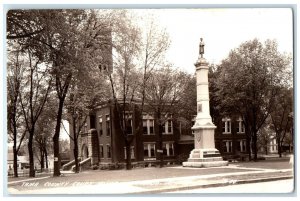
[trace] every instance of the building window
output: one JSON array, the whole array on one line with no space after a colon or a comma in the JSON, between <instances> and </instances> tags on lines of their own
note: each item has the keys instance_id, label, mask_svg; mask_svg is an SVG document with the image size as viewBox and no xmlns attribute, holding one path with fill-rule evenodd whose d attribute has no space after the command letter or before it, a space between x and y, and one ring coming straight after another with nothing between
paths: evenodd
<instances>
[{"instance_id":1,"label":"building window","mask_svg":"<svg viewBox=\"0 0 300 201\"><path fill-rule=\"evenodd\" d=\"M166 126L167 122L165 122L162 126L162 133L165 134L166 134Z\"/></svg>"},{"instance_id":2,"label":"building window","mask_svg":"<svg viewBox=\"0 0 300 201\"><path fill-rule=\"evenodd\" d=\"M100 144L100 158L104 158L104 149L103 144Z\"/></svg>"},{"instance_id":3,"label":"building window","mask_svg":"<svg viewBox=\"0 0 300 201\"><path fill-rule=\"evenodd\" d=\"M277 147L277 143L275 138L274 140L274 144L273 142L274 146L274 150L277 151L278 151Z\"/></svg>"},{"instance_id":4,"label":"building window","mask_svg":"<svg viewBox=\"0 0 300 201\"><path fill-rule=\"evenodd\" d=\"M230 134L231 132L231 120L229 118L225 118L223 119L222 120L223 125L222 129L223 127L222 133L225 134Z\"/></svg>"},{"instance_id":5,"label":"building window","mask_svg":"<svg viewBox=\"0 0 300 201\"><path fill-rule=\"evenodd\" d=\"M146 135L153 135L154 133L154 120L152 119L143 119L143 134Z\"/></svg>"},{"instance_id":6,"label":"building window","mask_svg":"<svg viewBox=\"0 0 300 201\"><path fill-rule=\"evenodd\" d=\"M156 151L155 147L155 143L144 143L144 158L154 158L155 156L155 149Z\"/></svg>"},{"instance_id":7,"label":"building window","mask_svg":"<svg viewBox=\"0 0 300 201\"><path fill-rule=\"evenodd\" d=\"M152 135L154 134L154 121L155 120L151 119L149 121L149 134Z\"/></svg>"},{"instance_id":8,"label":"building window","mask_svg":"<svg viewBox=\"0 0 300 201\"><path fill-rule=\"evenodd\" d=\"M103 129L102 120L102 116L100 116L99 119L99 131L100 137L103 133Z\"/></svg>"},{"instance_id":9,"label":"building window","mask_svg":"<svg viewBox=\"0 0 300 201\"><path fill-rule=\"evenodd\" d=\"M126 113L124 117L125 123L125 130L126 134L132 135L133 134L132 123L132 114L128 113L127 114Z\"/></svg>"},{"instance_id":10,"label":"building window","mask_svg":"<svg viewBox=\"0 0 300 201\"><path fill-rule=\"evenodd\" d=\"M130 147L131 151L130 149L131 159L133 159L135 158L134 150L134 146L132 146ZM126 147L124 147L124 155L125 157L123 158L127 159L127 153L126 155L127 151L126 153Z\"/></svg>"},{"instance_id":11,"label":"building window","mask_svg":"<svg viewBox=\"0 0 300 201\"><path fill-rule=\"evenodd\" d=\"M174 147L173 142L164 142L163 145L163 154L166 156L174 156Z\"/></svg>"},{"instance_id":12,"label":"building window","mask_svg":"<svg viewBox=\"0 0 300 201\"><path fill-rule=\"evenodd\" d=\"M163 124L163 134L173 134L173 124L172 120L168 120L164 123L166 124Z\"/></svg>"},{"instance_id":13,"label":"building window","mask_svg":"<svg viewBox=\"0 0 300 201\"><path fill-rule=\"evenodd\" d=\"M238 151L243 152L247 151L246 150L246 140L239 140L238 143L239 141L239 145L237 147Z\"/></svg>"},{"instance_id":14,"label":"building window","mask_svg":"<svg viewBox=\"0 0 300 201\"><path fill-rule=\"evenodd\" d=\"M110 136L110 131L111 133L110 129L111 131L110 126L110 116L108 115L106 115L106 136Z\"/></svg>"},{"instance_id":15,"label":"building window","mask_svg":"<svg viewBox=\"0 0 300 201\"><path fill-rule=\"evenodd\" d=\"M238 126L237 127L237 133L245 133L245 127L244 122L240 117L237 121Z\"/></svg>"},{"instance_id":16,"label":"building window","mask_svg":"<svg viewBox=\"0 0 300 201\"><path fill-rule=\"evenodd\" d=\"M107 146L107 158L111 158L111 148L110 144L105 145Z\"/></svg>"},{"instance_id":17,"label":"building window","mask_svg":"<svg viewBox=\"0 0 300 201\"><path fill-rule=\"evenodd\" d=\"M143 120L143 133L144 135L148 134L148 131L147 120Z\"/></svg>"},{"instance_id":18,"label":"building window","mask_svg":"<svg viewBox=\"0 0 300 201\"><path fill-rule=\"evenodd\" d=\"M277 151L277 145L276 138L275 138L271 140L270 143L271 151Z\"/></svg>"},{"instance_id":19,"label":"building window","mask_svg":"<svg viewBox=\"0 0 300 201\"><path fill-rule=\"evenodd\" d=\"M173 129L172 120L168 120L167 122L168 126L167 129L168 127L167 132L168 133L173 133Z\"/></svg>"},{"instance_id":20,"label":"building window","mask_svg":"<svg viewBox=\"0 0 300 201\"><path fill-rule=\"evenodd\" d=\"M132 119L126 119L126 133L129 134L133 134L132 129Z\"/></svg>"},{"instance_id":21,"label":"building window","mask_svg":"<svg viewBox=\"0 0 300 201\"><path fill-rule=\"evenodd\" d=\"M224 152L228 153L231 153L232 151L232 141L228 140L224 141L223 140Z\"/></svg>"}]
</instances>

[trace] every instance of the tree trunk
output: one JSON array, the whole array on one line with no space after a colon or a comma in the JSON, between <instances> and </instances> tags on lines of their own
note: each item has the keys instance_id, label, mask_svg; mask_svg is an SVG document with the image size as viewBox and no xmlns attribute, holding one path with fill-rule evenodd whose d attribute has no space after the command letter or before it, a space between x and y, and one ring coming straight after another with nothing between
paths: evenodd
<instances>
[{"instance_id":1,"label":"tree trunk","mask_svg":"<svg viewBox=\"0 0 300 201\"><path fill-rule=\"evenodd\" d=\"M278 154L281 159L282 156L282 148L281 144L280 139L277 139L278 150Z\"/></svg>"},{"instance_id":2,"label":"tree trunk","mask_svg":"<svg viewBox=\"0 0 300 201\"><path fill-rule=\"evenodd\" d=\"M59 149L59 138L57 137L53 137L53 142L54 158L54 169L53 176L60 176L61 172L60 174L60 164Z\"/></svg>"},{"instance_id":3,"label":"tree trunk","mask_svg":"<svg viewBox=\"0 0 300 201\"><path fill-rule=\"evenodd\" d=\"M158 155L159 163L159 167L162 168L163 166L163 153L161 153L162 149L162 131L163 131L162 127L163 127L160 122L161 115L160 108L158 108L157 112L156 110L155 122L156 120L157 134L157 141L158 147L156 151L157 155Z\"/></svg>"},{"instance_id":4,"label":"tree trunk","mask_svg":"<svg viewBox=\"0 0 300 201\"><path fill-rule=\"evenodd\" d=\"M280 159L282 156L282 149L281 145L278 145L278 152Z\"/></svg>"},{"instance_id":5,"label":"tree trunk","mask_svg":"<svg viewBox=\"0 0 300 201\"><path fill-rule=\"evenodd\" d=\"M246 139L246 147L248 151L248 157L250 162L252 159L251 153L252 155L251 151L251 147L249 146L251 146L250 142L250 138L247 134Z\"/></svg>"},{"instance_id":6,"label":"tree trunk","mask_svg":"<svg viewBox=\"0 0 300 201\"><path fill-rule=\"evenodd\" d=\"M41 159L40 163L41 167L41 172L43 172L44 168L44 152L42 147L41 146L40 151L41 157L40 155Z\"/></svg>"},{"instance_id":7,"label":"tree trunk","mask_svg":"<svg viewBox=\"0 0 300 201\"><path fill-rule=\"evenodd\" d=\"M54 160L54 169L53 176L60 176L60 166L61 168L60 159L59 141L59 139L60 129L62 117L63 108L64 98L59 98L59 106L57 114L57 118L55 130L55 134L53 137L53 142Z\"/></svg>"},{"instance_id":8,"label":"tree trunk","mask_svg":"<svg viewBox=\"0 0 300 201\"><path fill-rule=\"evenodd\" d=\"M158 146L160 151L159 154L160 158L159 156L160 160L160 167L161 169L164 165L163 152L162 146L163 148L162 144L163 145L162 133L163 129L162 129L163 127L160 123L159 125L159 130L158 128L159 132L159 141Z\"/></svg>"},{"instance_id":9,"label":"tree trunk","mask_svg":"<svg viewBox=\"0 0 300 201\"><path fill-rule=\"evenodd\" d=\"M48 166L48 156L46 147L44 147L44 155L45 159L46 169L50 168Z\"/></svg>"},{"instance_id":10,"label":"tree trunk","mask_svg":"<svg viewBox=\"0 0 300 201\"><path fill-rule=\"evenodd\" d=\"M132 169L131 162L131 154L130 143L127 138L125 141L126 156L126 170L130 170Z\"/></svg>"},{"instance_id":11,"label":"tree trunk","mask_svg":"<svg viewBox=\"0 0 300 201\"><path fill-rule=\"evenodd\" d=\"M254 152L254 156L253 160L256 161L257 161L257 121L256 116L257 118L256 114L256 112L257 114L256 109L253 108L252 110L253 118L251 133L252 149L253 154Z\"/></svg>"},{"instance_id":12,"label":"tree trunk","mask_svg":"<svg viewBox=\"0 0 300 201\"><path fill-rule=\"evenodd\" d=\"M79 173L79 168L78 153L78 141L77 136L78 136L76 132L76 121L74 117L72 117L73 121L73 134L74 147L73 151L75 163L75 173Z\"/></svg>"},{"instance_id":13,"label":"tree trunk","mask_svg":"<svg viewBox=\"0 0 300 201\"><path fill-rule=\"evenodd\" d=\"M13 165L14 173L14 177L18 177L18 166L17 168L18 165L17 160L18 160L17 156L18 152L17 152L15 144L16 144L14 140L13 153Z\"/></svg>"},{"instance_id":14,"label":"tree trunk","mask_svg":"<svg viewBox=\"0 0 300 201\"><path fill-rule=\"evenodd\" d=\"M75 173L79 173L79 168L78 153L78 147L77 136L75 141L75 137L74 140L74 149L73 149L75 164Z\"/></svg>"},{"instance_id":15,"label":"tree trunk","mask_svg":"<svg viewBox=\"0 0 300 201\"><path fill-rule=\"evenodd\" d=\"M17 164L18 166L17 162L18 158L17 157L18 152L17 149L17 124L15 114L16 116L16 108L14 107L12 120L13 122L13 140L14 138L13 143L14 143L13 148L13 165L14 173L14 177L18 177L18 171Z\"/></svg>"},{"instance_id":16,"label":"tree trunk","mask_svg":"<svg viewBox=\"0 0 300 201\"><path fill-rule=\"evenodd\" d=\"M72 77L72 73L70 72L67 76L65 80L65 82L62 88L60 87L62 86L60 82L61 80L59 74L56 74L56 89L59 102L59 105L57 113L56 122L55 133L53 137L53 143L54 161L54 165L53 176L59 176L61 175L60 170L61 166L59 144L59 140L60 130L62 119L63 107L64 103ZM56 64L56 68L59 68L58 64L57 66Z\"/></svg>"},{"instance_id":17,"label":"tree trunk","mask_svg":"<svg viewBox=\"0 0 300 201\"><path fill-rule=\"evenodd\" d=\"M252 141L253 145L252 149L253 147L254 157L254 161L257 161L257 134L255 131L253 134L253 140Z\"/></svg>"},{"instance_id":18,"label":"tree trunk","mask_svg":"<svg viewBox=\"0 0 300 201\"><path fill-rule=\"evenodd\" d=\"M29 169L30 167L29 173L29 177L35 177L35 171L34 162L33 147L33 140L34 130L30 130L29 133L28 151L29 153Z\"/></svg>"}]
</instances>

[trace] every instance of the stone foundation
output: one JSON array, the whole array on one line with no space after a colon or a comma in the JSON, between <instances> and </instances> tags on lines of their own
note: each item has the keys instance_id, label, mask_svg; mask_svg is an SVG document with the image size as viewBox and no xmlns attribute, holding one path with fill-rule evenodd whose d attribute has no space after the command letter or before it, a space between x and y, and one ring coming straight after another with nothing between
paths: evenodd
<instances>
[{"instance_id":1,"label":"stone foundation","mask_svg":"<svg viewBox=\"0 0 300 201\"><path fill-rule=\"evenodd\" d=\"M190 156L187 162L183 162L183 166L186 167L198 167L196 168L205 167L215 167L226 166L228 165L228 161L224 161L219 152L217 149L195 149L191 151Z\"/></svg>"},{"instance_id":2,"label":"stone foundation","mask_svg":"<svg viewBox=\"0 0 300 201\"><path fill-rule=\"evenodd\" d=\"M183 162L183 167L192 167L199 168L214 167L226 166L228 165L228 161L224 161L223 160L221 161L202 162Z\"/></svg>"}]
</instances>

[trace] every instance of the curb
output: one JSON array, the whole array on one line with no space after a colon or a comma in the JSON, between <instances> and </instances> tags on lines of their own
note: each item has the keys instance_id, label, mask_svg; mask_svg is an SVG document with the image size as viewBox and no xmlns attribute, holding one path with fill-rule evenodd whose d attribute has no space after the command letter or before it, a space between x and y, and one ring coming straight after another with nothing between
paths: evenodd
<instances>
[{"instance_id":1,"label":"curb","mask_svg":"<svg viewBox=\"0 0 300 201\"><path fill-rule=\"evenodd\" d=\"M169 188L159 189L144 191L128 193L126 194L154 194L170 192L176 191L187 190L191 190L201 188L202 188L221 187L233 185L243 184L254 183L265 182L281 180L291 179L295 178L292 176L284 176L280 177L274 177L264 178L245 180L237 180L230 182L224 182L209 184L195 185L189 186L185 186L173 188Z\"/></svg>"}]
</instances>

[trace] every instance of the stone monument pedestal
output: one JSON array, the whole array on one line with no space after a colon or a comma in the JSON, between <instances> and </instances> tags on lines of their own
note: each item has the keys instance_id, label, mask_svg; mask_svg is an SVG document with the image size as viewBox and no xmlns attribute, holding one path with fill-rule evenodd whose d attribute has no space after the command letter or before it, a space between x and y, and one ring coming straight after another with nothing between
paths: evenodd
<instances>
[{"instance_id":1,"label":"stone monument pedestal","mask_svg":"<svg viewBox=\"0 0 300 201\"><path fill-rule=\"evenodd\" d=\"M198 59L195 65L196 67L197 94L197 114L195 124L192 128L194 136L194 141L195 147L190 154L187 162L183 162L183 167L199 167L197 168L206 167L213 167L224 166L228 165L228 161L224 161L219 151L215 147L214 135L214 131L216 127L213 123L210 114L209 104L208 71L208 64L203 57L204 51L204 44L201 37L200 50L200 54Z\"/></svg>"},{"instance_id":2,"label":"stone monument pedestal","mask_svg":"<svg viewBox=\"0 0 300 201\"><path fill-rule=\"evenodd\" d=\"M195 147L191 152L190 154L187 162L183 162L183 166L186 167L195 167L199 168L204 167L215 167L224 166L228 165L228 161L224 161L219 151L215 148L214 143L214 132L215 126L205 126L207 127L202 127L194 128L195 143Z\"/></svg>"}]
</instances>

